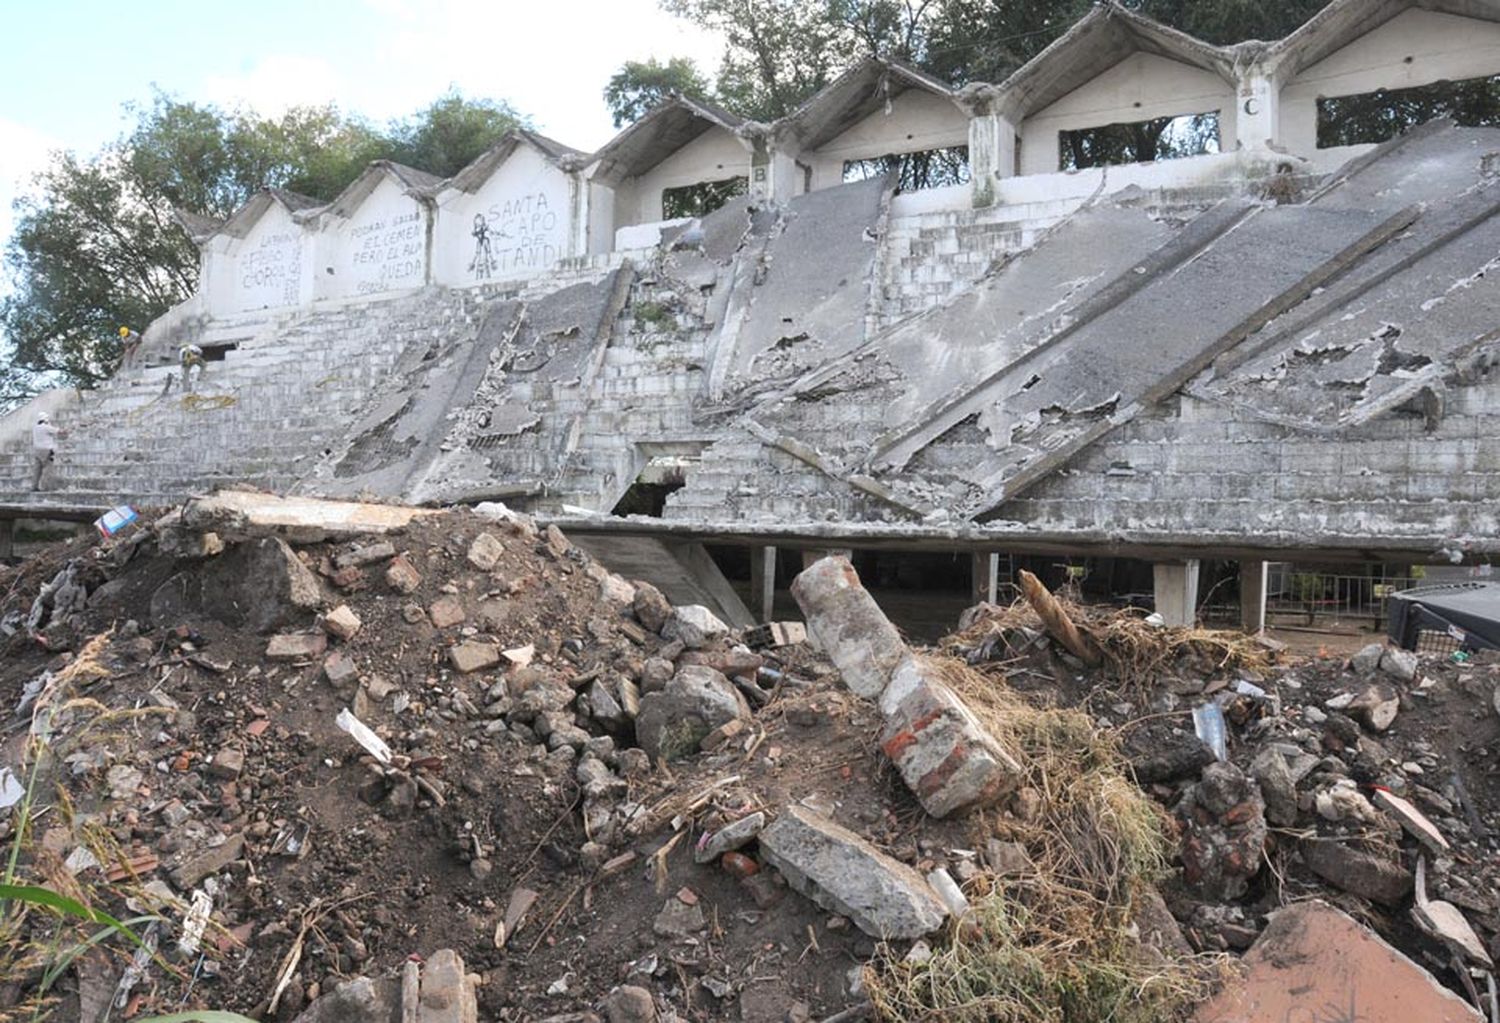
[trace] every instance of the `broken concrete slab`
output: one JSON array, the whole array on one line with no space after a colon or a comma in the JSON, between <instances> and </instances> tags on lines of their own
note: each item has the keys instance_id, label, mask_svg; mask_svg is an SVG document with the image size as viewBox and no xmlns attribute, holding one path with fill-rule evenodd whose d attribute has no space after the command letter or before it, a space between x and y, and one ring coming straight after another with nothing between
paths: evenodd
<instances>
[{"instance_id":1,"label":"broken concrete slab","mask_svg":"<svg viewBox=\"0 0 1500 1023\"><path fill-rule=\"evenodd\" d=\"M468 641L454 645L449 650L449 659L455 670L463 674L467 674L491 668L499 664L501 659L501 651L497 645L478 641Z\"/></svg>"},{"instance_id":2,"label":"broken concrete slab","mask_svg":"<svg viewBox=\"0 0 1500 1023\"><path fill-rule=\"evenodd\" d=\"M1350 917L1320 900L1298 903L1278 911L1242 962L1247 971L1196 1012L1195 1023L1284 1023L1288 1020L1311 1019L1331 1009L1345 1018L1374 1023L1481 1023L1482 1017L1417 963L1406 957Z\"/></svg>"},{"instance_id":3,"label":"broken concrete slab","mask_svg":"<svg viewBox=\"0 0 1500 1023\"><path fill-rule=\"evenodd\" d=\"M218 845L188 857L171 872L171 879L179 890L187 891L206 877L218 872L240 857L244 848L245 839L243 833L237 833Z\"/></svg>"},{"instance_id":4,"label":"broken concrete slab","mask_svg":"<svg viewBox=\"0 0 1500 1023\"><path fill-rule=\"evenodd\" d=\"M828 556L814 563L794 579L791 590L817 642L838 668L845 683L855 694L872 699L879 699L897 665L908 655L906 644L864 587L849 560L841 556Z\"/></svg>"},{"instance_id":5,"label":"broken concrete slab","mask_svg":"<svg viewBox=\"0 0 1500 1023\"><path fill-rule=\"evenodd\" d=\"M829 911L846 916L867 934L881 940L907 940L919 938L938 929L947 917L947 907L917 871L884 854L856 834L801 806L788 806L758 835L761 852L795 889Z\"/></svg>"},{"instance_id":6,"label":"broken concrete slab","mask_svg":"<svg viewBox=\"0 0 1500 1023\"><path fill-rule=\"evenodd\" d=\"M181 522L188 528L214 531L227 541L276 534L298 541L314 542L328 539L388 533L405 528L416 517L433 514L435 510L405 506L281 496L252 491L222 490L208 496L193 498L184 505Z\"/></svg>"},{"instance_id":7,"label":"broken concrete slab","mask_svg":"<svg viewBox=\"0 0 1500 1023\"><path fill-rule=\"evenodd\" d=\"M1450 844L1434 824L1409 801L1384 788L1375 788L1372 798L1374 805L1391 814L1404 830L1434 854L1442 855L1450 851Z\"/></svg>"},{"instance_id":8,"label":"broken concrete slab","mask_svg":"<svg viewBox=\"0 0 1500 1023\"><path fill-rule=\"evenodd\" d=\"M1019 786L1025 774L1020 763L990 734L959 697L937 677L936 669L927 661L910 655L897 668L880 702L885 721L880 738L881 747L928 813L940 818L990 805Z\"/></svg>"}]
</instances>

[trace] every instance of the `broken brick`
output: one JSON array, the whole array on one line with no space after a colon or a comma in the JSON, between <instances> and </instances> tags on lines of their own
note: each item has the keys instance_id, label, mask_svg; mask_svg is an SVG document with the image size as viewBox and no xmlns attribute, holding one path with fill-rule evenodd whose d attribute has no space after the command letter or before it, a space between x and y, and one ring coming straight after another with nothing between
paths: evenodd
<instances>
[{"instance_id":1,"label":"broken brick","mask_svg":"<svg viewBox=\"0 0 1500 1023\"><path fill-rule=\"evenodd\" d=\"M385 579L388 586L402 594L409 594L413 592L420 586L422 579L421 575L404 555L397 555L388 565L385 574Z\"/></svg>"},{"instance_id":2,"label":"broken brick","mask_svg":"<svg viewBox=\"0 0 1500 1023\"><path fill-rule=\"evenodd\" d=\"M466 612L462 603L457 596L447 595L433 602L428 609L428 616L434 628L441 630L455 626L463 622L466 617Z\"/></svg>"},{"instance_id":3,"label":"broken brick","mask_svg":"<svg viewBox=\"0 0 1500 1023\"><path fill-rule=\"evenodd\" d=\"M362 625L360 618L346 605L340 605L324 616L322 624L325 631L341 640L347 641L353 638L359 631Z\"/></svg>"},{"instance_id":4,"label":"broken brick","mask_svg":"<svg viewBox=\"0 0 1500 1023\"><path fill-rule=\"evenodd\" d=\"M268 644L265 657L273 661L294 661L315 658L327 650L327 637L322 633L294 633L273 636Z\"/></svg>"}]
</instances>

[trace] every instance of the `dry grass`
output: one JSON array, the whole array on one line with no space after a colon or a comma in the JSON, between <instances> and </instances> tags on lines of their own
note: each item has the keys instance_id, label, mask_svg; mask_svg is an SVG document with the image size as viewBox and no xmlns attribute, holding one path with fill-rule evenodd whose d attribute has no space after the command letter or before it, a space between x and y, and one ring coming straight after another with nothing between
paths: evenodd
<instances>
[{"instance_id":1,"label":"dry grass","mask_svg":"<svg viewBox=\"0 0 1500 1023\"><path fill-rule=\"evenodd\" d=\"M1161 674L1187 672L1204 674L1241 668L1257 672L1269 667L1269 652L1252 637L1240 631L1193 628L1159 628L1146 622L1144 612L1076 604L1059 595L1056 599L1081 632L1091 638L1105 655L1105 671L1127 687L1152 684ZM1022 628L1043 632L1043 625L1033 609L1022 599L1010 605L987 607L966 629L945 638L941 644L944 651L955 654L987 646L1002 653L1007 649L1007 639Z\"/></svg>"},{"instance_id":2,"label":"dry grass","mask_svg":"<svg viewBox=\"0 0 1500 1023\"><path fill-rule=\"evenodd\" d=\"M991 732L1027 766L1025 784L1040 794L1037 813L1029 819L987 814L976 819L974 841L982 849L990 836L1023 844L1035 869L1015 877L982 876L971 888L975 926L951 928L948 942L923 964L888 958L868 975L871 997L883 1020L997 1020L1003 1023L1158 1023L1183 1018L1208 992L1217 960L1165 954L1141 946L1130 924L1136 900L1167 871L1172 849L1170 824L1163 811L1126 779L1114 741L1080 711L1034 709L1000 682L944 657L933 662Z\"/></svg>"}]
</instances>

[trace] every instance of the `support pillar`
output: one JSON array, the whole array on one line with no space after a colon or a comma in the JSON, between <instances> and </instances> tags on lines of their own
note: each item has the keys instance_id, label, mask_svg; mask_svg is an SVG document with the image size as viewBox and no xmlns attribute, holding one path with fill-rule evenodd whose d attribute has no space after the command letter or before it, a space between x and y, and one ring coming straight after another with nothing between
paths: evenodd
<instances>
[{"instance_id":1,"label":"support pillar","mask_svg":"<svg viewBox=\"0 0 1500 1023\"><path fill-rule=\"evenodd\" d=\"M998 600L999 564L1000 556L998 552L976 552L971 555L971 604L986 602L993 604Z\"/></svg>"},{"instance_id":2,"label":"support pillar","mask_svg":"<svg viewBox=\"0 0 1500 1023\"><path fill-rule=\"evenodd\" d=\"M14 543L16 520L12 518L0 519L0 560L8 559L14 556Z\"/></svg>"},{"instance_id":3,"label":"support pillar","mask_svg":"<svg viewBox=\"0 0 1500 1023\"><path fill-rule=\"evenodd\" d=\"M1239 573L1241 625L1245 632L1257 634L1264 630L1266 623L1266 608L1268 588L1268 561L1244 560L1239 563Z\"/></svg>"},{"instance_id":4,"label":"support pillar","mask_svg":"<svg viewBox=\"0 0 1500 1023\"><path fill-rule=\"evenodd\" d=\"M1160 563L1153 565L1155 609L1163 618L1167 626L1180 627L1189 627L1195 624L1196 605L1200 564L1196 558L1177 563Z\"/></svg>"},{"instance_id":5,"label":"support pillar","mask_svg":"<svg viewBox=\"0 0 1500 1023\"><path fill-rule=\"evenodd\" d=\"M1278 143L1280 88L1275 75L1264 67L1252 66L1241 71L1237 90L1236 131L1235 146L1242 151L1256 151L1264 153Z\"/></svg>"},{"instance_id":6,"label":"support pillar","mask_svg":"<svg viewBox=\"0 0 1500 1023\"><path fill-rule=\"evenodd\" d=\"M777 558L777 548L773 546L751 548L751 580L752 612L758 615L761 623L773 621Z\"/></svg>"},{"instance_id":7,"label":"support pillar","mask_svg":"<svg viewBox=\"0 0 1500 1023\"><path fill-rule=\"evenodd\" d=\"M1016 151L1016 126L1011 120L997 113L975 113L969 121L969 154L973 208L983 208L997 204L997 188L999 180L1015 175Z\"/></svg>"}]
</instances>

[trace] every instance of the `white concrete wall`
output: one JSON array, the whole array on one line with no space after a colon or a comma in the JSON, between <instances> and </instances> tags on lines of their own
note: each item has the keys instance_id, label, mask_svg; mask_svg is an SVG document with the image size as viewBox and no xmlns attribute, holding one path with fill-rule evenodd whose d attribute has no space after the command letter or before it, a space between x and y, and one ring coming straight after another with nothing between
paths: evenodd
<instances>
[{"instance_id":1,"label":"white concrete wall","mask_svg":"<svg viewBox=\"0 0 1500 1023\"><path fill-rule=\"evenodd\" d=\"M560 259L576 254L571 249L574 180L527 145L519 145L474 194L451 188L438 195L432 262L435 283L458 286L543 273ZM481 224L488 252L480 252Z\"/></svg>"},{"instance_id":2,"label":"white concrete wall","mask_svg":"<svg viewBox=\"0 0 1500 1023\"><path fill-rule=\"evenodd\" d=\"M428 213L425 207L402 190L398 183L386 175L347 220L331 214L324 216L319 234L315 294L317 299L335 299L387 293L421 287L427 280Z\"/></svg>"},{"instance_id":3,"label":"white concrete wall","mask_svg":"<svg viewBox=\"0 0 1500 1023\"><path fill-rule=\"evenodd\" d=\"M751 152L744 143L728 131L714 126L643 174L623 182L615 191L613 233L620 228L636 224L649 223L663 219L662 194L664 189L741 176L749 180L751 173Z\"/></svg>"},{"instance_id":4,"label":"white concrete wall","mask_svg":"<svg viewBox=\"0 0 1500 1023\"><path fill-rule=\"evenodd\" d=\"M1021 125L1021 175L1042 174L1059 171L1059 135L1061 131L1154 119L1160 117L1215 112L1219 113L1221 142L1235 139L1236 88L1216 74L1153 54L1135 53L1049 106L1028 116Z\"/></svg>"},{"instance_id":5,"label":"white concrete wall","mask_svg":"<svg viewBox=\"0 0 1500 1023\"><path fill-rule=\"evenodd\" d=\"M199 291L207 296L209 308L218 316L259 309L291 307L310 302L313 236L304 226L294 221L284 206L274 202L242 239L219 234L206 246L202 260L203 276Z\"/></svg>"},{"instance_id":6,"label":"white concrete wall","mask_svg":"<svg viewBox=\"0 0 1500 1023\"><path fill-rule=\"evenodd\" d=\"M1279 137L1283 145L1298 155L1311 156L1316 149L1317 99L1361 94L1382 88L1400 89L1446 80L1459 80L1500 74L1500 24L1411 8L1305 70L1285 86L1281 92ZM1318 154L1319 164L1335 165L1363 151L1367 147L1339 147Z\"/></svg>"},{"instance_id":7,"label":"white concrete wall","mask_svg":"<svg viewBox=\"0 0 1500 1023\"><path fill-rule=\"evenodd\" d=\"M968 117L950 101L920 89L909 89L896 97L888 114L883 110L876 111L817 149L803 153L798 159L812 168L812 189L816 190L843 184L843 162L897 154L968 145Z\"/></svg>"}]
</instances>

